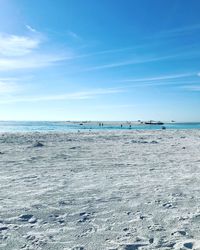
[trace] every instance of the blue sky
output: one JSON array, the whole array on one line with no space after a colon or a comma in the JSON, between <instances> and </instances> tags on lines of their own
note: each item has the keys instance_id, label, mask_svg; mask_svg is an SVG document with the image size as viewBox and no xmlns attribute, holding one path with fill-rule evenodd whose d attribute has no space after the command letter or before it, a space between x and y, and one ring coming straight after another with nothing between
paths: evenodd
<instances>
[{"instance_id":1,"label":"blue sky","mask_svg":"<svg viewBox=\"0 0 200 250\"><path fill-rule=\"evenodd\" d=\"M200 1L194 0L169 0L165 1L155 0L60 0L56 1L50 0L37 1L33 0L0 0L0 120L139 120L153 120L200 121L200 7Z\"/></svg>"}]
</instances>

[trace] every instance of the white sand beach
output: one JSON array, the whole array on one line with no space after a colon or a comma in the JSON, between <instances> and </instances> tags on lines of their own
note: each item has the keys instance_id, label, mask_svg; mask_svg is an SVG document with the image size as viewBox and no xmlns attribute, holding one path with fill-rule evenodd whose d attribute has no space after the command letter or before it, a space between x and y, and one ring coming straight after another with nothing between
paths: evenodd
<instances>
[{"instance_id":1,"label":"white sand beach","mask_svg":"<svg viewBox=\"0 0 200 250\"><path fill-rule=\"evenodd\" d=\"M29 249L56 250L68 249L79 250L108 250L179 249L200 249L200 130L181 130L139 131L135 130L125 131L104 131L72 133L0 133L0 249L7 250Z\"/></svg>"}]
</instances>

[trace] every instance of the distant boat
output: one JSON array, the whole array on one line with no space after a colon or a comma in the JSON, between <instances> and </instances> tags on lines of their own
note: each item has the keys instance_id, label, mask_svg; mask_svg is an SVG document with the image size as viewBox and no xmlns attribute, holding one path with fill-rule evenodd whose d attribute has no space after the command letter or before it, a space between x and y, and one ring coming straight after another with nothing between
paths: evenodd
<instances>
[{"instance_id":1,"label":"distant boat","mask_svg":"<svg viewBox=\"0 0 200 250\"><path fill-rule=\"evenodd\" d=\"M153 121L149 121L144 123L147 125L163 125L165 123L158 121L159 122Z\"/></svg>"}]
</instances>

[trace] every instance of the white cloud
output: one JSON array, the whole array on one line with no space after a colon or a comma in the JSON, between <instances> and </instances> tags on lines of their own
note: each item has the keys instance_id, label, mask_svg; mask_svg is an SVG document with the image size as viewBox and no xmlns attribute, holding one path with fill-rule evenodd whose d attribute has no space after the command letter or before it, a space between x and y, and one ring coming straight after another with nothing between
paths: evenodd
<instances>
[{"instance_id":1,"label":"white cloud","mask_svg":"<svg viewBox=\"0 0 200 250\"><path fill-rule=\"evenodd\" d=\"M0 55L2 55L8 57L14 57L23 56L30 53L31 52L35 49L38 48L41 42L39 38L33 37L10 35L0 34Z\"/></svg>"},{"instance_id":2,"label":"white cloud","mask_svg":"<svg viewBox=\"0 0 200 250\"><path fill-rule=\"evenodd\" d=\"M73 57L72 53L68 52L69 53L62 53L58 51L53 53L48 49L42 51L40 46L43 41L44 36L38 32L32 36L22 36L3 34L0 33L0 71L5 71L23 69L27 69L44 67L49 66L55 63L60 61L72 59ZM31 27L28 28L31 29Z\"/></svg>"},{"instance_id":3,"label":"white cloud","mask_svg":"<svg viewBox=\"0 0 200 250\"><path fill-rule=\"evenodd\" d=\"M106 69L120 67L129 65L140 64L144 64L144 63L160 61L169 59L178 57L176 56L178 55L168 55L170 56L153 57L146 58L140 59L142 58L136 59L132 59L119 62L107 64L102 65L98 66L96 66L84 69L83 71L92 71Z\"/></svg>"}]
</instances>

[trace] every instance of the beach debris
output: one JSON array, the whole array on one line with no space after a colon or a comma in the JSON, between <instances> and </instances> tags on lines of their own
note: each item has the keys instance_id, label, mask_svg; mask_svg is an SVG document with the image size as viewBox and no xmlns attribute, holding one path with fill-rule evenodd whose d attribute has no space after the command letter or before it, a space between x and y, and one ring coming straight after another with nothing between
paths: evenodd
<instances>
[{"instance_id":1,"label":"beach debris","mask_svg":"<svg viewBox=\"0 0 200 250\"><path fill-rule=\"evenodd\" d=\"M45 145L38 141L35 143L34 143L33 147L43 147Z\"/></svg>"}]
</instances>

